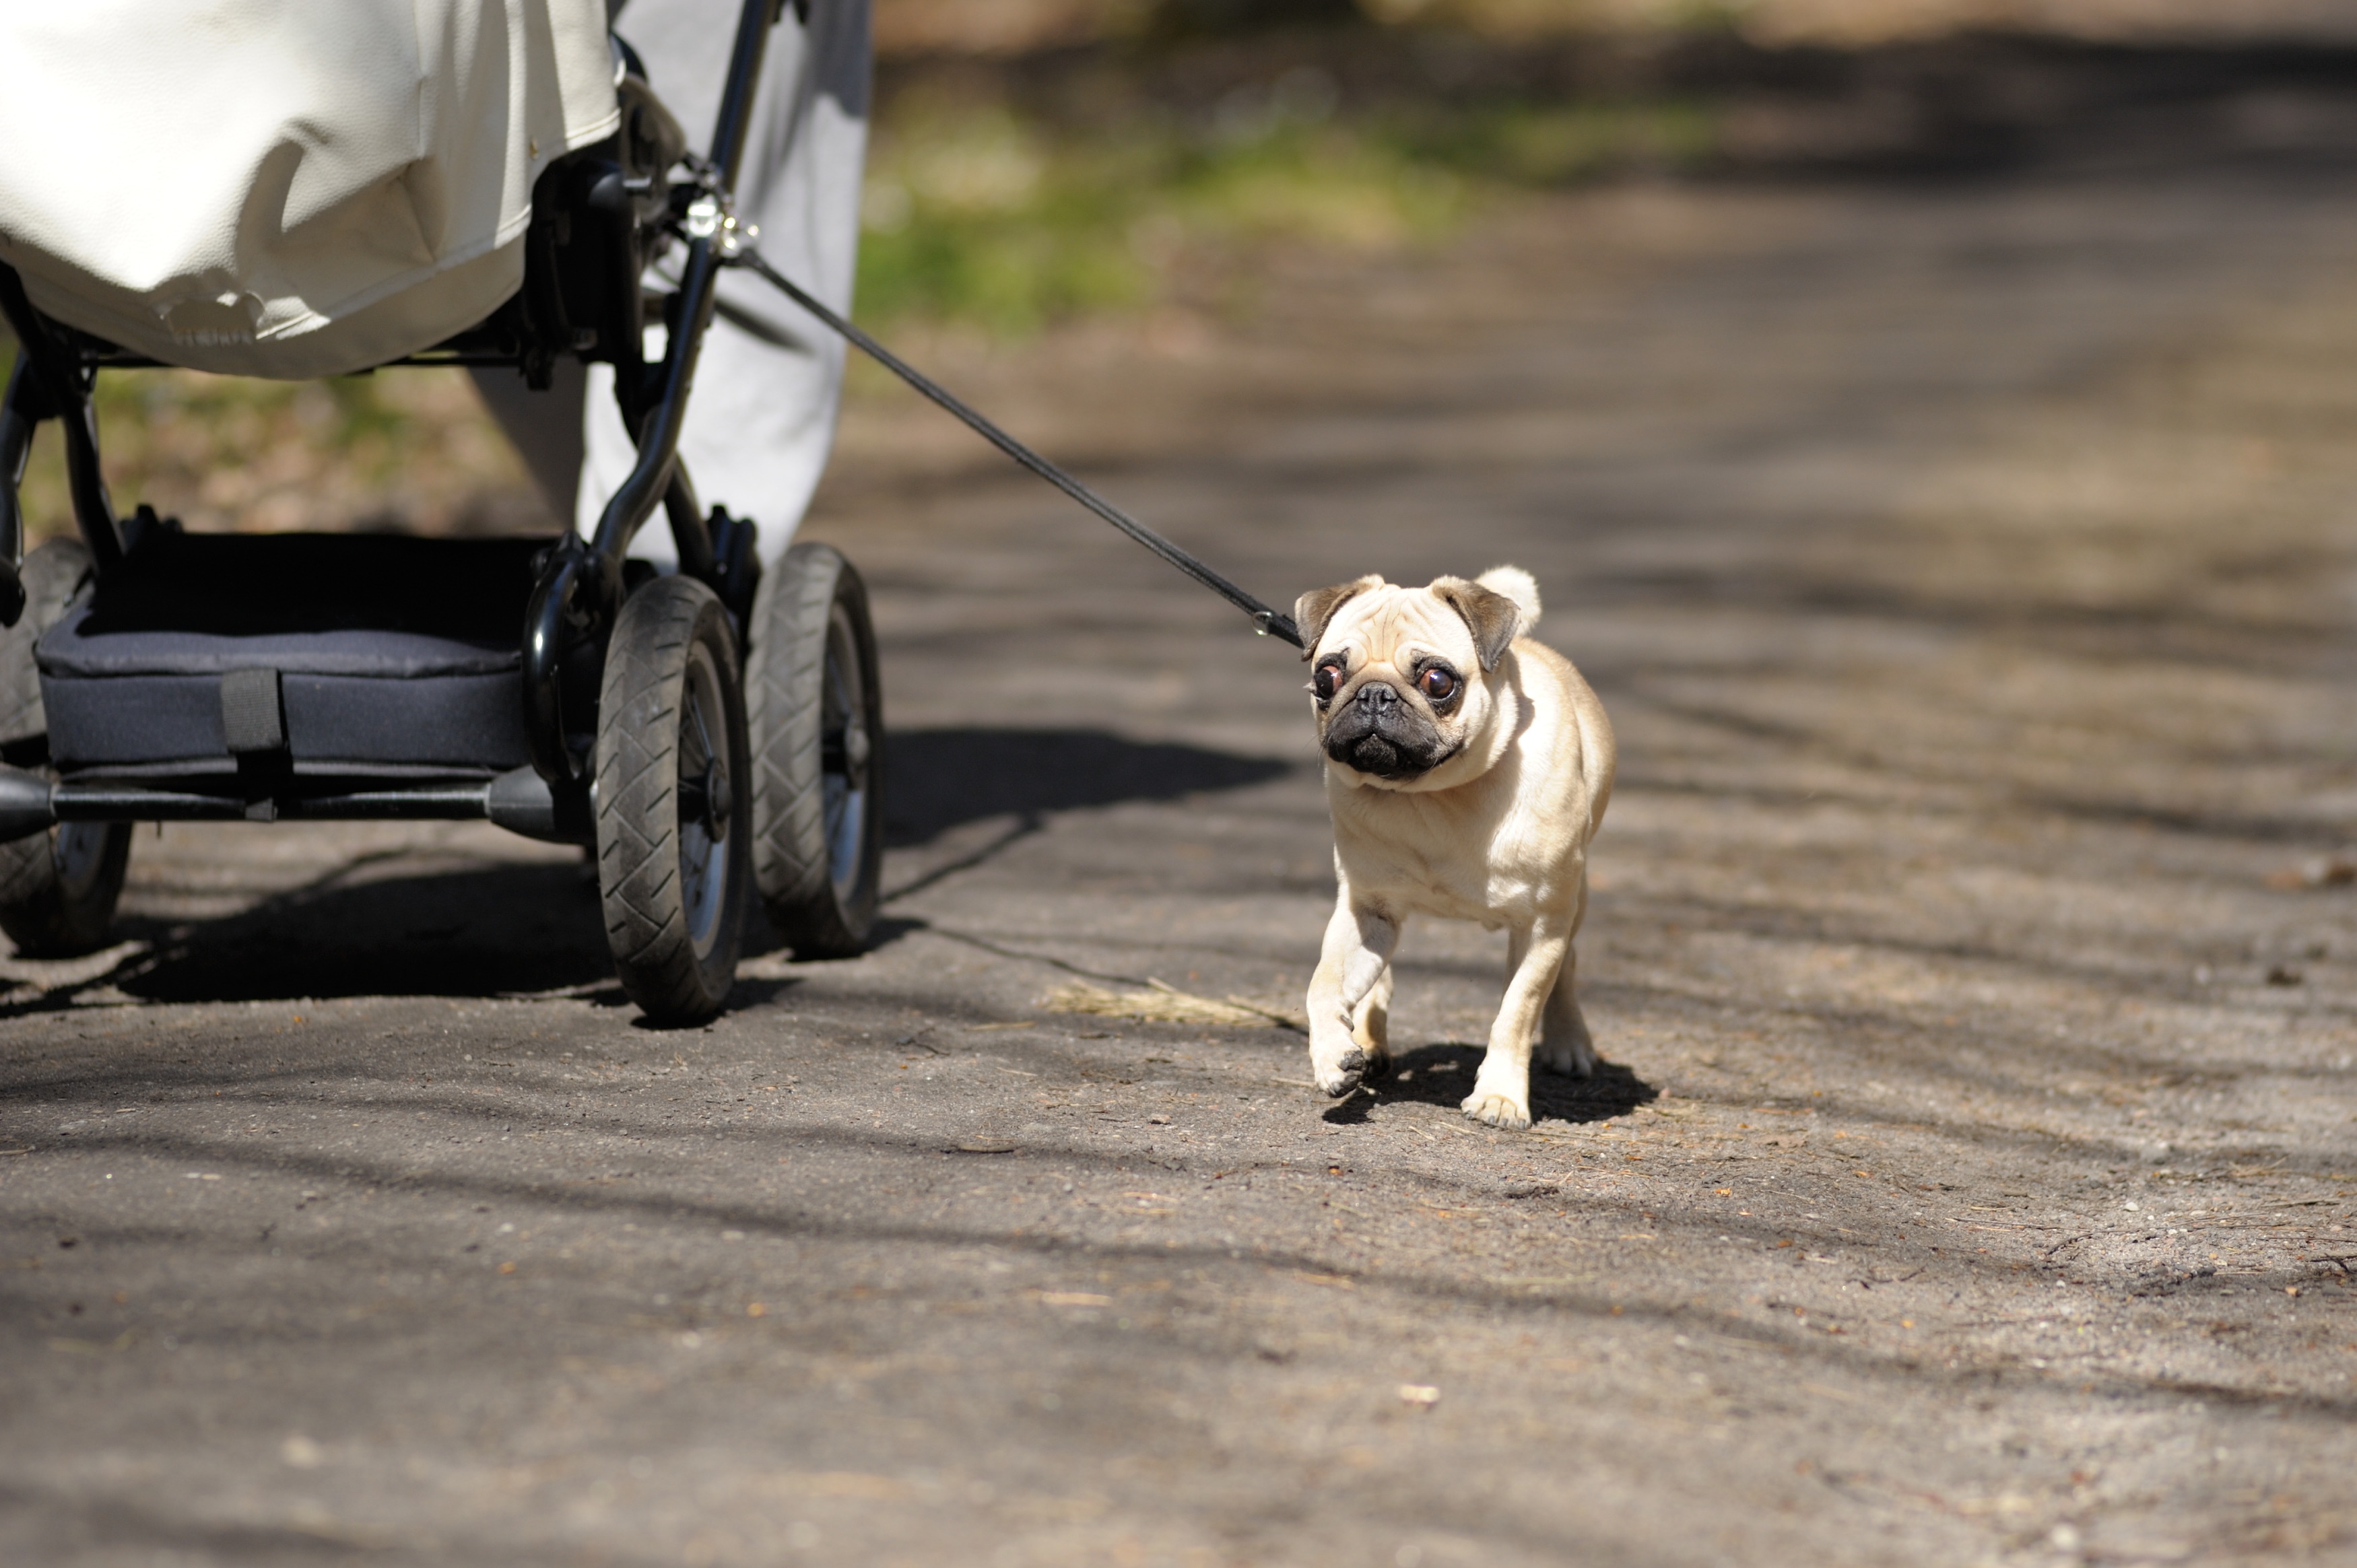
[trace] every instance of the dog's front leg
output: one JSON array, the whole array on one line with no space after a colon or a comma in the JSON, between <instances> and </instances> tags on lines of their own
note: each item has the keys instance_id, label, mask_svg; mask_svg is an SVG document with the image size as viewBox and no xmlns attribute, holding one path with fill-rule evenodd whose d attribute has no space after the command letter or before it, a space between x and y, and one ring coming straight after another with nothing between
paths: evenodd
<instances>
[{"instance_id":1,"label":"dog's front leg","mask_svg":"<svg viewBox=\"0 0 2357 1568\"><path fill-rule=\"evenodd\" d=\"M1360 1086L1370 1066L1369 1057L1355 1036L1359 1011L1384 974L1400 935L1400 922L1380 910L1354 905L1346 885L1326 933L1320 959L1307 997L1312 1075L1319 1090L1338 1099Z\"/></svg>"},{"instance_id":2,"label":"dog's front leg","mask_svg":"<svg viewBox=\"0 0 2357 1568\"><path fill-rule=\"evenodd\" d=\"M1504 999L1495 1020L1473 1090L1460 1107L1468 1116L1504 1129L1520 1130L1531 1125L1528 1089L1531 1057L1541 1029L1543 1014L1568 952L1572 936L1571 923L1542 919L1527 932L1516 930L1509 936L1512 968Z\"/></svg>"}]
</instances>

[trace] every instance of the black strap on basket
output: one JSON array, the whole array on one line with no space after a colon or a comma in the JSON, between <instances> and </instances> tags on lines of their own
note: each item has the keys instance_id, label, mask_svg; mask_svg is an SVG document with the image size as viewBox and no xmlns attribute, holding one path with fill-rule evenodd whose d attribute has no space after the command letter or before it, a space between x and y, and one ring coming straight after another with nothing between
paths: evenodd
<instances>
[{"instance_id":1,"label":"black strap on basket","mask_svg":"<svg viewBox=\"0 0 2357 1568\"><path fill-rule=\"evenodd\" d=\"M737 250L730 260L764 278L804 309L1028 469L1168 563L1250 616L1259 631L1298 648L1305 646L1292 618L1259 600L1188 552L1110 503L1052 462L1035 452L787 278L748 246Z\"/></svg>"}]
</instances>

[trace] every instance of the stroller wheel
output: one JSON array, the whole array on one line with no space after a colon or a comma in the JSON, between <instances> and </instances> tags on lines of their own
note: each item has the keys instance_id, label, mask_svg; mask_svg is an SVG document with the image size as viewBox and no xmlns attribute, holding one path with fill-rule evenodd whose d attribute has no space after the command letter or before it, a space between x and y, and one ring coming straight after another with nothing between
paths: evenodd
<instances>
[{"instance_id":1,"label":"stroller wheel","mask_svg":"<svg viewBox=\"0 0 2357 1568\"><path fill-rule=\"evenodd\" d=\"M874 635L864 585L855 568L832 547L813 543L793 546L760 583L752 619L747 694L754 759L752 807L754 875L772 926L799 958L851 957L865 949L876 919L883 849L883 712Z\"/></svg>"},{"instance_id":2,"label":"stroller wheel","mask_svg":"<svg viewBox=\"0 0 2357 1568\"><path fill-rule=\"evenodd\" d=\"M130 822L72 822L0 844L0 925L22 956L63 957L91 951L104 945L126 873L133 827ZM0 631L0 753L24 755L27 767L46 759L46 723L33 648L42 635L60 619L92 572L91 558L81 540L55 539L30 552L22 567L27 603L16 626Z\"/></svg>"},{"instance_id":3,"label":"stroller wheel","mask_svg":"<svg viewBox=\"0 0 2357 1568\"><path fill-rule=\"evenodd\" d=\"M609 942L623 987L651 1021L664 1025L698 1023L718 1013L733 983L741 940L751 832L747 775L746 720L734 639L723 605L709 589L691 578L673 576L649 583L625 601L607 650L596 750L597 829L600 891Z\"/></svg>"}]
</instances>

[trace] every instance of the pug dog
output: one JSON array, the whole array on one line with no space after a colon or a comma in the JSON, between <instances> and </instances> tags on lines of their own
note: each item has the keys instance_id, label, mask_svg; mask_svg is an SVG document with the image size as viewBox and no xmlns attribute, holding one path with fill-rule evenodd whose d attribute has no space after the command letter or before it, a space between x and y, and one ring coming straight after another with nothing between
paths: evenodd
<instances>
[{"instance_id":1,"label":"pug dog","mask_svg":"<svg viewBox=\"0 0 2357 1568\"><path fill-rule=\"evenodd\" d=\"M1303 595L1297 602L1335 833L1338 900L1308 996L1311 1064L1318 1088L1338 1099L1388 1070L1387 1020L1393 983L1390 962L1411 914L1474 920L1508 932L1508 986L1464 1113L1501 1129L1528 1128L1530 1062L1586 1077L1597 1059L1575 992L1574 940L1586 910L1587 851L1606 809L1615 772L1615 740L1600 701L1567 660L1527 636L1540 619L1540 595L1528 572L1502 565L1472 579L1443 575L1422 588L1394 585L1375 575Z\"/></svg>"}]
</instances>

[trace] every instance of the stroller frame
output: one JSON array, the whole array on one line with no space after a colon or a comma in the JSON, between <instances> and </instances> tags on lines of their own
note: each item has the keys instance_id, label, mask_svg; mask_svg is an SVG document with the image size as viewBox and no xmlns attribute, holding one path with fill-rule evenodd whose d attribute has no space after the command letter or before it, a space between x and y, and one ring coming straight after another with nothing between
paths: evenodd
<instances>
[{"instance_id":1,"label":"stroller frame","mask_svg":"<svg viewBox=\"0 0 2357 1568\"><path fill-rule=\"evenodd\" d=\"M0 748L0 852L60 824L209 820L483 820L528 836L597 849L603 886L616 879L614 834L600 822L601 701L614 700L607 657L630 606L652 580L680 583L659 596L694 620L697 583L726 610L724 632L699 631L707 644L699 775L683 759L672 804L683 846L694 811L716 846L735 829L741 841L716 863L734 885L720 894L725 937L689 942L698 983L635 983L622 935L614 945L626 989L658 1019L687 1022L716 1012L737 957L734 905L758 885L781 936L808 954L857 950L872 923L880 847L880 698L864 590L846 562L821 545L796 546L765 596L751 523L701 506L678 449L703 340L716 313L717 279L745 240L730 211L769 33L786 0L742 0L708 156L696 157L620 40L622 124L616 137L558 157L535 183L522 288L479 326L392 365L510 366L544 389L558 356L612 363L617 401L639 453L587 540L570 528L534 554L520 641L522 728L530 763L486 777L307 777L291 766L284 717L276 718L281 756L238 756L235 773L196 778L55 777L48 755ZM92 392L101 369L153 367L156 362L53 320L34 306L16 271L0 263L0 305L22 348L0 405L0 628L27 613L26 528L17 494L36 427L51 417L61 424L74 518L93 581L74 602L99 601L145 543L178 529L145 505L119 521L102 473ZM789 825L757 832L745 801L775 768L746 741L745 686L783 749L805 754L808 791L827 804L820 838ZM630 543L661 504L680 563L676 581L625 565ZM677 288L650 295L641 274L673 239L685 245ZM642 331L651 305L667 328L662 359L645 360ZM770 661L748 673L748 644ZM256 718L267 743L273 712Z\"/></svg>"}]
</instances>

